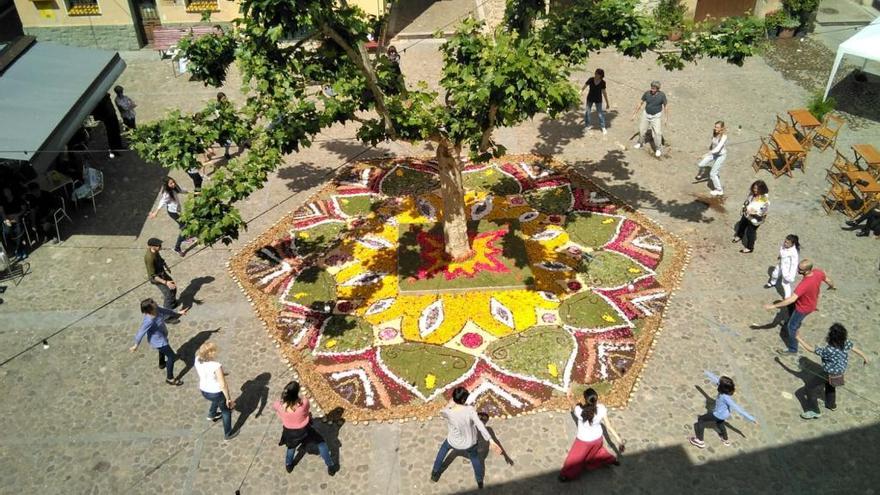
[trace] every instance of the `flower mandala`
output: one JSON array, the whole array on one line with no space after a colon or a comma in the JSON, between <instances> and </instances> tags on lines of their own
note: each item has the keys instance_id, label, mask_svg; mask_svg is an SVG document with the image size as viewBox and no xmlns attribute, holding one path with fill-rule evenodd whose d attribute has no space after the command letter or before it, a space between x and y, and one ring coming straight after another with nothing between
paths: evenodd
<instances>
[{"instance_id":1,"label":"flower mandala","mask_svg":"<svg viewBox=\"0 0 880 495\"><path fill-rule=\"evenodd\" d=\"M343 171L312 200L259 239L258 247L234 258L233 267L288 358L323 408L343 407L349 417L365 419L422 415L442 406L455 386L471 389L470 401L489 415L511 415L543 407L565 407L565 392L588 385L603 388L607 404L622 405L635 382L682 264L683 246L637 213L627 213L613 198L584 179L563 174L556 165L532 155L466 166L463 174L472 257L458 262L445 257L442 226L443 212L435 163L410 159L356 163Z\"/></svg>"}]
</instances>

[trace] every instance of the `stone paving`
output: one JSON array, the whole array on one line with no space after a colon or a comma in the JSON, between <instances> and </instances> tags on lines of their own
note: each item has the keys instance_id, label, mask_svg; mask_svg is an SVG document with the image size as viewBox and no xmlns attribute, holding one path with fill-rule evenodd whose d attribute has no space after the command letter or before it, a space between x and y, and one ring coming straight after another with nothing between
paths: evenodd
<instances>
[{"instance_id":1,"label":"stone paving","mask_svg":"<svg viewBox=\"0 0 880 495\"><path fill-rule=\"evenodd\" d=\"M876 493L880 477L874 465L880 456L878 294L880 240L859 238L841 229L842 214L825 215L818 202L834 152L810 152L805 172L775 179L751 169L751 157L779 114L804 105L808 93L757 57L738 68L709 60L675 73L662 72L651 59L629 60L606 52L591 59L588 68L605 67L612 106L608 136L584 133L580 111L553 120L542 118L496 134L511 152L546 152L572 164L691 244L694 254L678 293L671 300L666 322L629 407L610 412L616 427L628 441L621 467L590 473L577 482L559 486L555 478L575 430L567 412L546 412L489 423L515 464L489 454L485 488L494 493ZM178 389L164 384L152 350L127 351L139 321L137 301L160 294L143 282L142 247L152 235L172 242L176 227L166 216L145 220L164 172L127 154L112 161L96 155L96 165L105 172L106 190L98 199L98 213L81 206L61 245L41 247L30 257L32 271L18 287L9 283L0 312L0 415L6 420L0 440L0 493L334 493L462 493L476 489L470 466L461 457L453 460L438 484L429 482L430 464L444 435L443 421L319 425L343 469L331 479L317 456L308 455L289 476L282 467L283 449L276 445L281 426L269 406L291 375L228 273L224 262L242 244L191 249L182 260L167 252L175 278L195 307L171 332L171 341L186 361L207 338L218 343L232 390L242 392L239 437L224 443L219 426L204 421L206 402L198 395L196 374L189 369ZM812 422L803 421L793 393L803 382L783 367L797 368L797 360L777 361L774 350L782 345L775 330L749 330L749 323L770 321L773 315L760 307L776 295L762 287L783 236L797 232L808 256L833 277L840 290L823 292L819 312L809 316L801 330L808 341L819 343L830 323L841 320L873 362L865 368L854 358L837 409ZM370 150L352 139L354 128L339 126L321 134L314 147L292 156L265 188L241 206L243 217L252 220L241 241L247 241L307 198L334 167L355 156L428 153L393 143ZM129 67L120 81L139 104L139 121L155 119L171 106L194 110L215 92L172 75L169 63L140 52L126 55ZM735 416L730 448L709 431L705 451L686 444L695 415L704 413L714 389L703 379L703 370L729 374L737 381L736 400L761 420L760 428ZM671 103L667 153L661 160L631 146L636 123L627 120L650 79L660 79ZM771 197L770 218L759 230L755 254L742 255L729 239L748 185L758 177L768 181ZM727 197L712 203L703 184L691 184L696 162L707 146L713 121L724 118L731 130L730 156L721 173ZM415 78L435 79L440 63L435 41L407 42L403 70ZM880 124L863 119L842 131L838 147L848 154L851 143L880 143ZM832 60L812 61L828 70ZM587 71L573 75L582 84ZM38 345L48 335L49 349Z\"/></svg>"}]
</instances>

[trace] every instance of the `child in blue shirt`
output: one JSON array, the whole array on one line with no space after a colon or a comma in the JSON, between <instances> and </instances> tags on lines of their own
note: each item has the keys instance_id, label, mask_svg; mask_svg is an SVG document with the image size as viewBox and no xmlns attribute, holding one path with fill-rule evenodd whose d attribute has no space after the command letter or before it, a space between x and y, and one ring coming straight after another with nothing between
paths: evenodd
<instances>
[{"instance_id":1,"label":"child in blue shirt","mask_svg":"<svg viewBox=\"0 0 880 495\"><path fill-rule=\"evenodd\" d=\"M706 448L703 440L705 425L714 423L725 445L730 445L725 422L731 415L732 409L748 420L758 425L758 421L751 415L739 406L732 398L735 389L735 385L732 379L726 376L719 377L707 371L706 375L712 383L717 385L718 396L716 397L714 410L698 417L694 426L695 436L689 437L690 443L699 448Z\"/></svg>"}]
</instances>

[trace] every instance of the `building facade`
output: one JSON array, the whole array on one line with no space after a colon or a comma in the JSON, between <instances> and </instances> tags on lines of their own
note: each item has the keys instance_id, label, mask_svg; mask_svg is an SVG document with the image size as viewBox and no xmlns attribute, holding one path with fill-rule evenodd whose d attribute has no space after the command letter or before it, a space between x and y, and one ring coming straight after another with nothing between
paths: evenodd
<instances>
[{"instance_id":1,"label":"building facade","mask_svg":"<svg viewBox=\"0 0 880 495\"><path fill-rule=\"evenodd\" d=\"M239 15L239 3L235 0L14 0L25 33L41 40L69 45L120 50L135 50L151 44L153 30L160 27L183 27L202 24L209 25L227 25ZM376 15L386 10L386 0L355 0L349 3L358 6L369 14ZM210 13L210 20L202 21L205 12Z\"/></svg>"}]
</instances>

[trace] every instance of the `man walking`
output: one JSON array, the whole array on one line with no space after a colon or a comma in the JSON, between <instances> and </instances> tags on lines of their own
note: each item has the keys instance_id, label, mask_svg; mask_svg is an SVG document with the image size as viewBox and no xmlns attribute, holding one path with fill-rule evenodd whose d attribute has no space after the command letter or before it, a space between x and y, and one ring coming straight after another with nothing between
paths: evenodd
<instances>
[{"instance_id":1,"label":"man walking","mask_svg":"<svg viewBox=\"0 0 880 495\"><path fill-rule=\"evenodd\" d=\"M123 124L130 130L136 128L136 113L134 109L137 107L135 102L124 94L124 88L118 85L114 87L114 92L116 93L115 102L117 108L122 118Z\"/></svg>"},{"instance_id":2,"label":"man walking","mask_svg":"<svg viewBox=\"0 0 880 495\"><path fill-rule=\"evenodd\" d=\"M660 89L661 85L659 81L655 80L651 82L651 88L642 95L640 103L632 114L631 120L635 118L644 105L644 109L641 114L639 125L639 138L637 144L633 147L638 149L643 146L646 132L650 127L655 147L655 156L659 158L662 154L662 140L661 117L668 123L668 108L666 95Z\"/></svg>"},{"instance_id":3,"label":"man walking","mask_svg":"<svg viewBox=\"0 0 880 495\"><path fill-rule=\"evenodd\" d=\"M791 296L774 304L768 304L763 307L769 310L781 308L794 304L794 310L789 318L786 326L788 335L787 349L779 349L778 353L784 355L796 355L798 351L797 333L805 317L817 309L821 285L824 281L831 291L835 289L834 282L822 270L815 268L810 260L804 259L798 264L798 273L803 277Z\"/></svg>"},{"instance_id":4,"label":"man walking","mask_svg":"<svg viewBox=\"0 0 880 495\"><path fill-rule=\"evenodd\" d=\"M175 283L170 275L170 271L165 261L159 253L162 247L162 241L157 238L150 238L147 243L148 249L144 258L148 281L158 287L163 296L163 307L170 309L175 308L179 303L176 298L177 288Z\"/></svg>"},{"instance_id":5,"label":"man walking","mask_svg":"<svg viewBox=\"0 0 880 495\"><path fill-rule=\"evenodd\" d=\"M134 345L129 349L132 353L136 351L142 339L146 336L150 346L157 350L159 355L159 369L166 369L166 384L178 386L183 383L173 375L174 362L177 358L167 339L168 333L165 321L175 321L188 312L185 308L178 313L168 309L159 307L153 299L149 298L141 301L141 311L144 316L142 323L134 338Z\"/></svg>"}]
</instances>

